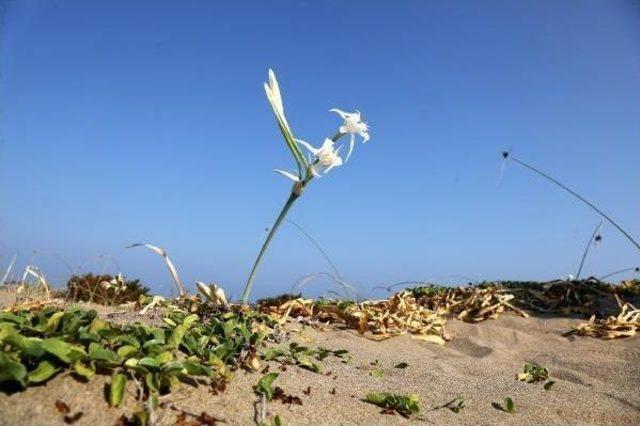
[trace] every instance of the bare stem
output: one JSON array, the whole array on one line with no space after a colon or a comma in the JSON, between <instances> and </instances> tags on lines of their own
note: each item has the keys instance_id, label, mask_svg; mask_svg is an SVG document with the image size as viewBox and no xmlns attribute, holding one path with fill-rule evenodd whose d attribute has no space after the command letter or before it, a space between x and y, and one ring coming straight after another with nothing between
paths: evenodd
<instances>
[{"instance_id":1,"label":"bare stem","mask_svg":"<svg viewBox=\"0 0 640 426\"><path fill-rule=\"evenodd\" d=\"M571 189L566 186L547 174L520 160L512 156L506 151L503 155L504 158L510 157L510 159L550 181L568 192L580 200L599 214L623 234L634 246L640 250L640 244L637 242L623 229L617 223L601 210L592 203Z\"/></svg>"},{"instance_id":2,"label":"bare stem","mask_svg":"<svg viewBox=\"0 0 640 426\"><path fill-rule=\"evenodd\" d=\"M257 258L255 261L242 295L242 302L247 304L249 296L257 270L268 247L271 241L293 204L299 197L300 193L294 189L291 193L269 233L267 238L262 246Z\"/></svg>"},{"instance_id":3,"label":"bare stem","mask_svg":"<svg viewBox=\"0 0 640 426\"><path fill-rule=\"evenodd\" d=\"M290 220L286 220L288 222L296 227L318 250L323 256L333 270L337 278L342 279L341 275L337 268L328 255L316 240L307 232L306 232L304 228L295 222Z\"/></svg>"},{"instance_id":4,"label":"bare stem","mask_svg":"<svg viewBox=\"0 0 640 426\"><path fill-rule=\"evenodd\" d=\"M578 280L580 276L584 263L589 251L592 244L598 232L603 224L602 220L600 222L596 227L593 232L587 244L582 257L579 268L576 275L576 280Z\"/></svg>"},{"instance_id":5,"label":"bare stem","mask_svg":"<svg viewBox=\"0 0 640 426\"><path fill-rule=\"evenodd\" d=\"M640 267L630 267L632 268L627 268L618 270L605 275L600 277L599 280L603 280L610 277L621 273L633 271L638 272L640 272Z\"/></svg>"}]
</instances>

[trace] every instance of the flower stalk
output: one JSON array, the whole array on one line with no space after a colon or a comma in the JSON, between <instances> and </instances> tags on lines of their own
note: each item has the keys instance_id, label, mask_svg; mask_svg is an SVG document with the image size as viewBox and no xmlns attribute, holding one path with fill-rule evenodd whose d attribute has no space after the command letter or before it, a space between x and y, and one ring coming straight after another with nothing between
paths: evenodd
<instances>
[{"instance_id":1,"label":"flower stalk","mask_svg":"<svg viewBox=\"0 0 640 426\"><path fill-rule=\"evenodd\" d=\"M524 162L513 156L508 151L504 151L501 156L506 160L509 159L543 177L571 194L595 211L611 224L619 231L640 251L640 244L633 238L619 225L611 218L592 203L568 187L549 175Z\"/></svg>"},{"instance_id":2,"label":"flower stalk","mask_svg":"<svg viewBox=\"0 0 640 426\"><path fill-rule=\"evenodd\" d=\"M315 178L327 173L336 167L341 166L345 163L340 155L341 146L336 148L335 143L346 134L351 134L349 156L353 148L355 133L363 138L363 142L367 142L370 138L368 132L369 128L367 124L362 122L360 112L348 113L335 109L330 111L338 113L344 122L335 135L331 138L326 138L321 146L317 148L306 142L295 138L285 115L280 88L274 72L269 69L268 80L264 85L267 98L276 117L277 123L287 147L290 151L296 163L297 172L278 169L274 171L294 182L291 192L262 246L254 263L242 295L242 302L247 304L257 271L272 240L293 205L305 190L307 185ZM308 152L308 157L304 156L299 145L305 148Z\"/></svg>"},{"instance_id":3,"label":"flower stalk","mask_svg":"<svg viewBox=\"0 0 640 426\"><path fill-rule=\"evenodd\" d=\"M594 242L599 234L598 233L603 224L603 221L600 221L600 222L594 230L587 244L582 256L579 268L577 272L576 277L575 279L578 280L582 271L584 264L585 261L591 246Z\"/></svg>"},{"instance_id":4,"label":"flower stalk","mask_svg":"<svg viewBox=\"0 0 640 426\"><path fill-rule=\"evenodd\" d=\"M309 183L314 177L314 173L308 173L306 177L300 181L294 182L291 192L281 211L269 232L265 241L262 246L254 263L242 295L242 299L243 303L247 303L258 268L262 261L264 255L276 233L285 219L289 211L295 202L302 194ZM338 132L330 139L334 142L336 142L345 134ZM314 163L309 166L312 167Z\"/></svg>"}]
</instances>

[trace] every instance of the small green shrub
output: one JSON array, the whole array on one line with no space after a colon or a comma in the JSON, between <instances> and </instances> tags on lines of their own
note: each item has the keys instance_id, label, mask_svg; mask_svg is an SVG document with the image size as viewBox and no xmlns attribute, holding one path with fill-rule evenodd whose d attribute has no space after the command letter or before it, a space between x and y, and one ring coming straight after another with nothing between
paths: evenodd
<instances>
[{"instance_id":1,"label":"small green shrub","mask_svg":"<svg viewBox=\"0 0 640 426\"><path fill-rule=\"evenodd\" d=\"M142 285L139 280L127 280L121 277L108 275L94 275L90 273L80 276L74 275L69 280L67 284L67 289L63 292L62 296L71 300L92 302L107 305L116 305L128 302L134 302L138 301L141 295L147 295L149 291L147 287Z\"/></svg>"}]
</instances>

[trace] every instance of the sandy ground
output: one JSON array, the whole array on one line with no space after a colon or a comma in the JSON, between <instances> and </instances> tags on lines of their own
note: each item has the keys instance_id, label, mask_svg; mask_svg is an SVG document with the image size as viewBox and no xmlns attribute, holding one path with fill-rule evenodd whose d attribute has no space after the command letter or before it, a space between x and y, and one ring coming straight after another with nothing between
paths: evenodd
<instances>
[{"instance_id":1,"label":"sandy ground","mask_svg":"<svg viewBox=\"0 0 640 426\"><path fill-rule=\"evenodd\" d=\"M453 320L447 323L447 329L455 334L455 339L443 347L402 336L379 342L372 341L345 330L319 331L297 324L290 324L292 339L306 345L348 350L352 358L347 364L331 356L322 361L324 374L317 374L291 365L283 372L278 369L278 363L270 363L270 371L281 373L274 384L282 387L286 393L300 397L303 405L285 405L278 401L268 403L266 408L270 414L279 414L284 424L393 424L416 423L449 424L640 424L640 339L607 341L586 337L562 337L577 319L504 316L475 325ZM122 413L130 414L134 407L134 398L129 396L121 409L109 408L105 398L106 377L95 376L87 385L67 376L59 376L44 385L10 395L0 393L0 425L63 425L62 415L55 408L55 400L69 404L72 413L84 412L77 425L113 425ZM205 412L230 424L253 424L256 398L251 388L263 374L239 371L223 394L213 395L208 387L183 384L164 401L182 410L196 414ZM421 416L411 419L380 413L380 409L361 400L369 391L387 391L418 394L421 398ZM526 361L535 361L547 367L555 384L548 392L539 384L527 384L514 380ZM492 407L492 402L502 402L507 395L514 400L518 412L509 415ZM445 408L436 409L458 396L464 396L467 407L457 414ZM160 410L159 424L175 424L177 412L168 407ZM376 378L370 374L376 359L384 374ZM410 364L406 369L393 368L400 361Z\"/></svg>"}]
</instances>

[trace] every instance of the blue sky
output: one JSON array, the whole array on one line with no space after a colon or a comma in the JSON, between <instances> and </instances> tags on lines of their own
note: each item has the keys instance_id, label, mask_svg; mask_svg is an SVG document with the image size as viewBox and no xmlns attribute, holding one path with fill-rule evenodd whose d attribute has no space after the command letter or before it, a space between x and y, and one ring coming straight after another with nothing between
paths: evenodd
<instances>
[{"instance_id":1,"label":"blue sky","mask_svg":"<svg viewBox=\"0 0 640 426\"><path fill-rule=\"evenodd\" d=\"M288 194L290 184L271 170L293 166L261 88L269 66L278 73L289 120L298 137L318 144L341 124L329 109L361 110L372 129L368 145L358 144L348 164L313 183L289 215L323 245L347 281L364 288L406 280L462 281L457 275L479 279L553 279L576 271L585 244L600 218L573 198L517 165L508 163L501 185L497 185L503 149L547 171L601 206L640 239L640 44L640 3L629 1L403 1L397 2L345 1L233 2L173 1L4 1L0 41L0 252L3 267L15 252L20 266L33 261L55 282L63 283L71 268L124 273L165 292L170 282L160 258L142 249L123 249L129 242L150 242L166 248L187 282L217 282L238 297L264 236ZM255 297L288 290L302 275L330 270L320 255L295 227L285 224L273 243L255 283ZM604 225L604 241L588 258L585 273L598 275L640 263L639 253L610 226ZM327 282L317 282L315 292L330 288Z\"/></svg>"}]
</instances>

